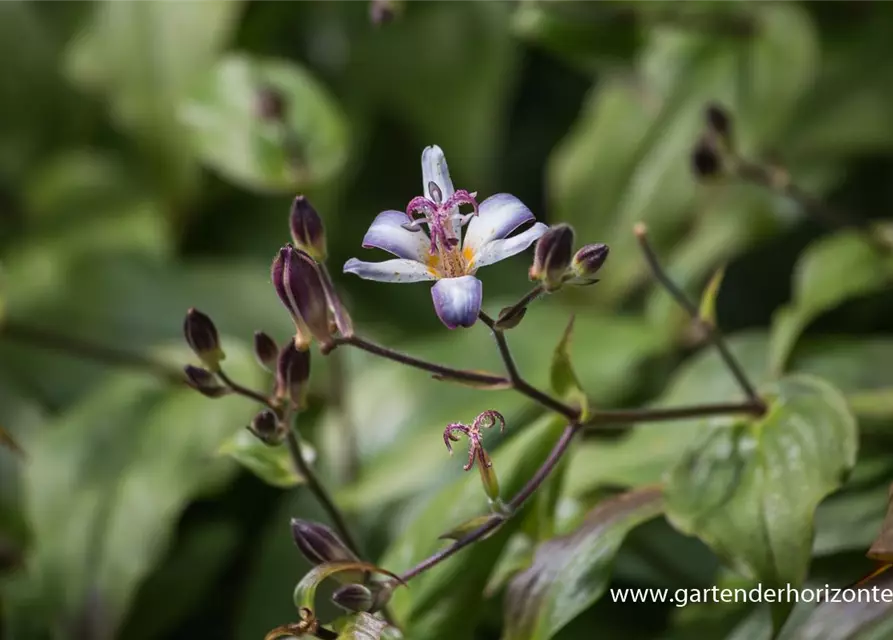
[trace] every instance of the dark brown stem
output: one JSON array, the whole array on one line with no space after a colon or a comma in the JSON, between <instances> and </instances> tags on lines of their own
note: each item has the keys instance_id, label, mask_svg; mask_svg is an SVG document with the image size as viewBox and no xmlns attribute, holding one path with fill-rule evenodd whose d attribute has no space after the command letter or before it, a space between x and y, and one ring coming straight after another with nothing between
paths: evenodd
<instances>
[{"instance_id":1,"label":"dark brown stem","mask_svg":"<svg viewBox=\"0 0 893 640\"><path fill-rule=\"evenodd\" d=\"M566 404L534 387L522 378L515 363L503 331L497 327L495 321L485 312L481 311L478 316L491 330L496 342L513 388L524 395L573 422L579 419L580 415L579 410Z\"/></svg>"},{"instance_id":2,"label":"dark brown stem","mask_svg":"<svg viewBox=\"0 0 893 640\"><path fill-rule=\"evenodd\" d=\"M354 336L334 338L332 346L329 350L340 345L350 345L361 349L378 356L382 357L416 368L427 371L442 378L464 382L498 386L509 384L509 380L504 377L493 374L457 369L422 360L368 341L358 336Z\"/></svg>"},{"instance_id":3,"label":"dark brown stem","mask_svg":"<svg viewBox=\"0 0 893 640\"><path fill-rule=\"evenodd\" d=\"M221 368L217 373L221 381L235 393L264 405L268 407L278 414L279 410L270 398L260 393L249 388L245 387L231 379Z\"/></svg>"},{"instance_id":4,"label":"dark brown stem","mask_svg":"<svg viewBox=\"0 0 893 640\"><path fill-rule=\"evenodd\" d=\"M709 340L717 349L724 362L746 395L755 406L765 407L764 403L747 377L742 367L730 350L724 338L718 328L712 324L703 320L697 307L687 296L672 280L662 267L653 249L648 240L646 227L641 223L635 226L635 233L645 258L654 276L673 298L705 332Z\"/></svg>"},{"instance_id":5,"label":"dark brown stem","mask_svg":"<svg viewBox=\"0 0 893 640\"><path fill-rule=\"evenodd\" d=\"M105 364L125 367L147 371L164 379L179 383L185 383L186 379L182 371L147 356L111 347L88 340L65 335L19 323L8 319L0 326L0 339L4 339L62 353Z\"/></svg>"},{"instance_id":6,"label":"dark brown stem","mask_svg":"<svg viewBox=\"0 0 893 640\"><path fill-rule=\"evenodd\" d=\"M721 403L669 408L594 411L586 421L582 423L584 427L603 427L607 425L627 425L642 422L649 422L668 421L709 416L742 414L761 415L765 410L764 404L749 401L740 403Z\"/></svg>"}]
</instances>

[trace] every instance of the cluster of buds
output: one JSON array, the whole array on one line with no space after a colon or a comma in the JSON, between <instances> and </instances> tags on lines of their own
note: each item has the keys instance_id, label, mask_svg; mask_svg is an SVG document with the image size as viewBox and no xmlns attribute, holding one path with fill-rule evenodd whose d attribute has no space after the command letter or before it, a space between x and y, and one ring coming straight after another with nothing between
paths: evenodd
<instances>
[{"instance_id":1,"label":"cluster of buds","mask_svg":"<svg viewBox=\"0 0 893 640\"><path fill-rule=\"evenodd\" d=\"M717 104L709 104L704 111L704 129L693 150L691 157L692 169L696 177L703 180L718 177L728 172L728 163L734 156L734 145L732 121L730 114L721 106Z\"/></svg>"},{"instance_id":2,"label":"cluster of buds","mask_svg":"<svg viewBox=\"0 0 893 640\"><path fill-rule=\"evenodd\" d=\"M443 435L444 442L449 453L453 453L451 441L457 443L460 439L458 433L464 434L469 442L469 454L467 463L463 468L466 472L477 463L485 493L491 501L499 501L499 487L498 480L489 455L483 446L482 433L482 428L491 428L497 424L500 424L500 432L504 432L505 426L505 419L499 412L492 410L487 410L477 416L471 425L459 423L451 423L445 429Z\"/></svg>"},{"instance_id":3,"label":"cluster of buds","mask_svg":"<svg viewBox=\"0 0 893 640\"><path fill-rule=\"evenodd\" d=\"M291 531L294 542L303 557L313 566L329 563L359 562L358 558L336 534L328 527L319 523L293 518L291 522ZM370 581L368 572L351 570L337 573L331 576L343 584L332 593L332 602L348 612L370 612L377 611L385 605L390 596L390 589L385 585Z\"/></svg>"},{"instance_id":4,"label":"cluster of buds","mask_svg":"<svg viewBox=\"0 0 893 640\"><path fill-rule=\"evenodd\" d=\"M300 350L307 350L312 340L316 339L325 351L333 346L334 335L350 336L352 332L351 322L332 285L323 265L326 255L326 242L323 224L317 212L304 196L297 196L293 203L290 215L290 226L293 242L282 247L273 261L271 269L271 278L278 296L290 314L295 325L295 346Z\"/></svg>"},{"instance_id":5,"label":"cluster of buds","mask_svg":"<svg viewBox=\"0 0 893 640\"><path fill-rule=\"evenodd\" d=\"M609 248L606 244L598 243L585 245L574 254L574 230L570 225L562 223L553 226L538 240L535 250L534 261L529 270L529 276L531 280L540 282L544 290L548 292L556 291L566 283L584 286L598 282L595 276L607 260Z\"/></svg>"}]
</instances>

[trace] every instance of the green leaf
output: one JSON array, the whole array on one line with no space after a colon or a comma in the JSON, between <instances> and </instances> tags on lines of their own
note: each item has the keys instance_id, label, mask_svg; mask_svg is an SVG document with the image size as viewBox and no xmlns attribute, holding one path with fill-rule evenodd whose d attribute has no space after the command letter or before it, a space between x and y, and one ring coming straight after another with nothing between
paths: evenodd
<instances>
[{"instance_id":1,"label":"green leaf","mask_svg":"<svg viewBox=\"0 0 893 640\"><path fill-rule=\"evenodd\" d=\"M188 128L191 144L200 158L227 179L253 191L292 192L330 181L337 175L346 161L348 149L347 124L339 106L325 88L306 70L286 60L261 59L239 54L229 54L202 78L183 106L182 119ZM271 90L281 95L285 106L284 124L259 117L257 112L260 91Z\"/></svg>"},{"instance_id":2,"label":"green leaf","mask_svg":"<svg viewBox=\"0 0 893 640\"><path fill-rule=\"evenodd\" d=\"M144 374L116 373L48 428L41 430L25 443L30 457L23 476L26 514L33 540L26 561L27 571L2 589L12 629L26 630L58 626L85 613L86 607L100 606L110 630L118 628L130 606L137 588L164 553L183 508L224 470L213 462L213 451L234 431L243 427L253 407L234 396L212 401L187 388L174 387ZM257 370L248 350L228 347L231 374L250 386L255 384L250 372Z\"/></svg>"},{"instance_id":3,"label":"green leaf","mask_svg":"<svg viewBox=\"0 0 893 640\"><path fill-rule=\"evenodd\" d=\"M204 71L211 66L233 31L241 9L241 3L217 0L199 3L125 3L106 0L95 5L91 21L74 42L69 52L68 66L70 75L76 83L109 99L116 119L136 137L152 162L165 192L179 198L189 189L194 178L192 159L183 143L183 130L177 120L177 106Z\"/></svg>"},{"instance_id":4,"label":"green leaf","mask_svg":"<svg viewBox=\"0 0 893 640\"><path fill-rule=\"evenodd\" d=\"M859 232L847 231L823 238L811 245L798 260L793 283L793 298L790 304L776 312L772 324L770 354L772 371L777 374L783 371L796 342L809 323L823 313L852 298L869 294L887 285L893 278L893 256L884 256L871 246Z\"/></svg>"},{"instance_id":5,"label":"green leaf","mask_svg":"<svg viewBox=\"0 0 893 640\"><path fill-rule=\"evenodd\" d=\"M246 428L235 434L220 446L217 453L230 457L270 485L281 488L288 488L293 487L304 482L304 478L299 475L292 462L287 447L283 444L272 446L266 445L250 433ZM301 446L307 463L312 463L315 458L315 452L310 445L305 443Z\"/></svg>"},{"instance_id":6,"label":"green leaf","mask_svg":"<svg viewBox=\"0 0 893 640\"><path fill-rule=\"evenodd\" d=\"M682 532L698 536L742 574L773 586L802 585L807 572L812 544L814 511L820 500L839 487L855 462L857 443L856 424L841 395L835 388L820 379L804 376L793 376L782 380L768 390L769 410L763 418L705 431L671 473L666 491L668 519Z\"/></svg>"},{"instance_id":7,"label":"green leaf","mask_svg":"<svg viewBox=\"0 0 893 640\"><path fill-rule=\"evenodd\" d=\"M708 189L698 186L690 172L688 158L703 125L703 108L708 101L721 101L735 116L736 137L743 151L750 154L775 145L799 99L815 74L818 54L817 39L808 14L795 4L765 4L744 6L739 13L756 27L747 38L731 38L709 29L676 29L657 26L645 29L645 41L633 79L616 74L601 80L591 92L577 122L550 159L549 167L550 207L557 219L573 224L581 238L606 242L612 247L612 256L599 289L601 301L616 301L648 274L630 230L640 220L648 225L651 240L660 256L670 254L694 228L695 232L687 241L708 250L688 251L684 285L692 285L715 264L759 237L768 225L777 226L763 196L743 198L733 212L725 209L730 198L714 198L703 207L699 195Z\"/></svg>"},{"instance_id":8,"label":"green leaf","mask_svg":"<svg viewBox=\"0 0 893 640\"><path fill-rule=\"evenodd\" d=\"M409 637L430 640L446 640L469 636L481 611L475 604L498 557L498 553L523 516L515 516L500 527L494 535L463 550L457 555L414 578L409 589L398 589L391 600L392 608ZM469 473L445 486L433 496L426 496L412 518L400 528L400 534L393 542L379 563L399 574L445 546L438 536L456 524L487 512L489 508L476 473ZM563 420L550 416L526 427L492 455L494 467L500 472L500 483L506 496L514 496L543 462L565 426Z\"/></svg>"},{"instance_id":9,"label":"green leaf","mask_svg":"<svg viewBox=\"0 0 893 640\"><path fill-rule=\"evenodd\" d=\"M550 370L551 389L562 398L580 407L581 411L581 419L585 419L588 414L588 400L583 390L571 364L569 350L570 342L575 318L571 317L559 343L554 351Z\"/></svg>"},{"instance_id":10,"label":"green leaf","mask_svg":"<svg viewBox=\"0 0 893 640\"><path fill-rule=\"evenodd\" d=\"M340 573L348 572L353 573L359 572L383 574L400 581L400 577L389 571L366 562L349 560L345 561L327 562L313 567L301 580L295 587L293 598L295 604L299 609L304 608L314 611L316 610L316 590L323 581Z\"/></svg>"},{"instance_id":11,"label":"green leaf","mask_svg":"<svg viewBox=\"0 0 893 640\"><path fill-rule=\"evenodd\" d=\"M538 547L532 566L511 580L505 603L505 632L503 636L506 640L545 640L552 637L569 622L601 597L610 582L610 572L614 557L628 532L640 524L660 514L663 508L662 492L659 486L635 490L606 500L595 507L586 517L582 525L571 533L551 539Z\"/></svg>"}]
</instances>

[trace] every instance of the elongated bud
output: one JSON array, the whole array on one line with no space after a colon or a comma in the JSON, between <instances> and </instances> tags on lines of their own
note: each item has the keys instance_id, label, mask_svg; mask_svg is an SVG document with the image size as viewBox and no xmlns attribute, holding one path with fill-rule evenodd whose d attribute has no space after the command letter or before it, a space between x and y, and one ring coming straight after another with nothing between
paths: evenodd
<instances>
[{"instance_id":1,"label":"elongated bud","mask_svg":"<svg viewBox=\"0 0 893 640\"><path fill-rule=\"evenodd\" d=\"M498 480L489 455L482 447L478 453L478 468L480 472L482 482L486 495L493 501L498 501L500 492Z\"/></svg>"},{"instance_id":2,"label":"elongated bud","mask_svg":"<svg viewBox=\"0 0 893 640\"><path fill-rule=\"evenodd\" d=\"M249 429L254 435L267 444L277 444L281 441L284 434L277 417L273 411L269 409L265 409L257 414L252 420Z\"/></svg>"},{"instance_id":3,"label":"elongated bud","mask_svg":"<svg viewBox=\"0 0 893 640\"><path fill-rule=\"evenodd\" d=\"M327 562L348 561L359 561L356 557L329 527L319 523L293 518L291 522L291 530L294 542L303 556L314 566Z\"/></svg>"},{"instance_id":4,"label":"elongated bud","mask_svg":"<svg viewBox=\"0 0 893 640\"><path fill-rule=\"evenodd\" d=\"M301 408L305 405L307 383L310 373L310 351L298 349L292 340L283 347L278 356L276 367L276 395L280 398L288 398L294 406Z\"/></svg>"},{"instance_id":5,"label":"elongated bud","mask_svg":"<svg viewBox=\"0 0 893 640\"><path fill-rule=\"evenodd\" d=\"M338 606L350 612L366 612L372 609L374 602L373 594L369 588L360 584L347 584L336 589L332 596L332 601Z\"/></svg>"},{"instance_id":6,"label":"elongated bud","mask_svg":"<svg viewBox=\"0 0 893 640\"><path fill-rule=\"evenodd\" d=\"M215 398L225 395L229 392L229 389L221 385L214 374L205 369L191 365L186 365L184 369L188 385L208 397Z\"/></svg>"},{"instance_id":7,"label":"elongated bud","mask_svg":"<svg viewBox=\"0 0 893 640\"><path fill-rule=\"evenodd\" d=\"M704 114L705 119L708 130L722 145L726 150L731 150L732 146L732 138L733 134L732 119L727 110L722 106L716 103L711 103L706 108Z\"/></svg>"},{"instance_id":8,"label":"elongated bud","mask_svg":"<svg viewBox=\"0 0 893 640\"><path fill-rule=\"evenodd\" d=\"M309 334L318 340L325 346L331 341L331 330L328 317L328 302L316 264L310 256L290 245L286 245L279 252L273 262L271 270L271 277L278 296L291 315L296 327L295 342L299 348L306 348L309 344Z\"/></svg>"},{"instance_id":9,"label":"elongated bud","mask_svg":"<svg viewBox=\"0 0 893 640\"><path fill-rule=\"evenodd\" d=\"M589 284L596 281L595 276L607 260L609 253L609 249L608 245L601 243L595 243L586 245L577 251L573 258L571 267L574 274L579 280L578 284Z\"/></svg>"},{"instance_id":10,"label":"elongated bud","mask_svg":"<svg viewBox=\"0 0 893 640\"><path fill-rule=\"evenodd\" d=\"M529 271L530 280L539 280L546 291L553 291L560 288L566 271L571 262L573 253L574 233L573 228L566 224L559 224L550 228L538 241L536 246L533 264Z\"/></svg>"},{"instance_id":11,"label":"elongated bud","mask_svg":"<svg viewBox=\"0 0 893 640\"><path fill-rule=\"evenodd\" d=\"M299 195L293 201L289 219L291 232L295 247L305 252L314 259L321 262L326 259L326 240L323 222L315 209L305 196Z\"/></svg>"},{"instance_id":12,"label":"elongated bud","mask_svg":"<svg viewBox=\"0 0 893 640\"><path fill-rule=\"evenodd\" d=\"M714 142L704 136L699 140L692 153L691 160L693 173L697 179L704 180L719 176L723 171L723 162L718 150Z\"/></svg>"},{"instance_id":13,"label":"elongated bud","mask_svg":"<svg viewBox=\"0 0 893 640\"><path fill-rule=\"evenodd\" d=\"M261 331L254 332L254 354L260 365L269 371L273 370L276 364L279 350L274 340L267 334Z\"/></svg>"},{"instance_id":14,"label":"elongated bud","mask_svg":"<svg viewBox=\"0 0 893 640\"><path fill-rule=\"evenodd\" d=\"M207 368L214 372L218 371L220 363L225 357L220 345L218 332L212 320L206 315L194 308L190 308L187 312L184 322L184 335L189 346Z\"/></svg>"}]
</instances>

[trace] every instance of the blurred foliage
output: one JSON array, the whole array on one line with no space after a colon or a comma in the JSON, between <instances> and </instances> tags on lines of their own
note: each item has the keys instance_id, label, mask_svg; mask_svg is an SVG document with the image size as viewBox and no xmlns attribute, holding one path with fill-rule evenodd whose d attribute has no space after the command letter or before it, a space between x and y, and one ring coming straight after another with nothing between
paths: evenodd
<instances>
[{"instance_id":1,"label":"blurred foliage","mask_svg":"<svg viewBox=\"0 0 893 640\"><path fill-rule=\"evenodd\" d=\"M429 143L444 147L457 188L517 194L541 220L572 223L580 243L607 242L612 251L596 286L558 292L536 303L506 336L525 378L597 409L676 406L742 400L734 380L666 292L653 285L631 230L641 220L668 271L724 332L747 373L771 398L771 411L759 421L728 416L587 432L525 509L491 536L396 590L390 607L408 639L621 638L767 638L784 623L781 638L886 638L893 624L889 606L797 605L792 612L755 605L618 604L603 596L611 587L847 585L872 570L864 555L883 526L893 474L893 262L855 230L827 228L782 187L791 183L859 223L890 221L893 163L893 3L540 1L400 3L392 22L372 24L367 2L9 2L0 2L0 637L16 640L51 638L257 638L297 616L291 593L308 569L289 538L288 517L324 519L281 447L260 446L244 429L258 408L234 396L212 401L139 368L116 367L72 351L47 336L148 355L173 368L191 361L180 336L184 312L194 305L213 317L222 332L229 373L245 385L267 389L270 381L250 360L251 333L259 328L284 341L293 328L269 284L269 259L288 238L287 213L293 193L305 191L325 218L332 274L361 332L387 345L451 366L499 371L499 356L486 327L447 332L433 315L428 288L366 282L340 274L377 211L402 208L419 190L418 154ZM518 394L453 385L359 352L341 350L344 384L335 389L332 363L314 353L310 406L299 426L307 451L359 536L368 561L398 573L447 544L437 538L489 511L478 479L443 452L442 427L495 408L508 418L505 436L487 433L503 496L512 497L542 463L564 425ZM732 113L734 151L792 182L758 185L731 175L699 182L689 163L709 101ZM527 255L482 271L486 310L494 314L526 292ZM363 614L343 620L340 638L386 637L379 620ZM358 469L344 469L345 427L356 429ZM561 339L573 315L573 340Z\"/></svg>"}]
</instances>

